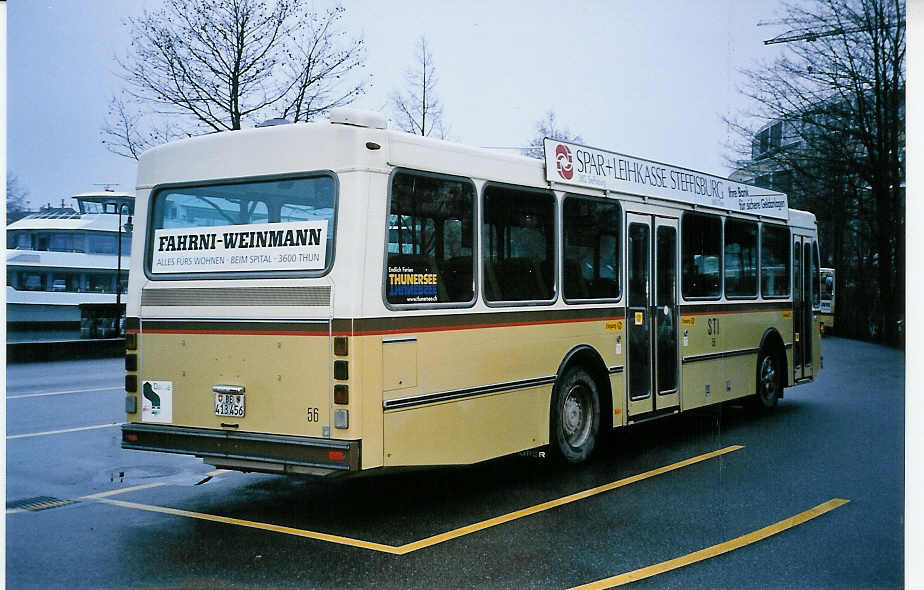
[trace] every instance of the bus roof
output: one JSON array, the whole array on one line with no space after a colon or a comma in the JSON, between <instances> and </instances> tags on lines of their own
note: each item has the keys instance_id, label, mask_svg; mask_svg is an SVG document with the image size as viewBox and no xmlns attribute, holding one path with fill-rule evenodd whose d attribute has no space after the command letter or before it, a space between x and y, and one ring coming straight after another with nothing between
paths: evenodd
<instances>
[{"instance_id":1,"label":"bus roof","mask_svg":"<svg viewBox=\"0 0 924 590\"><path fill-rule=\"evenodd\" d=\"M332 112L331 122L285 124L199 136L156 147L144 153L139 160L138 189L150 189L163 184L183 184L329 170L335 172L360 168L388 171L398 166L519 185L605 195L624 194L690 204L700 207L786 220L791 216L786 195L684 168L591 148L546 140L547 155L551 144L589 151L597 164L597 156L606 154L619 157L609 161L611 180L618 174L621 159L625 178L630 164L634 175L639 164L648 165L648 179L655 178L657 187L650 182L626 182L612 186L597 182L570 183L558 173L557 159L542 160L420 136L363 124L363 117L346 118ZM593 169L583 153L581 163L571 166ZM684 190L667 190L671 182ZM814 215L809 224L814 227Z\"/></svg>"}]
</instances>

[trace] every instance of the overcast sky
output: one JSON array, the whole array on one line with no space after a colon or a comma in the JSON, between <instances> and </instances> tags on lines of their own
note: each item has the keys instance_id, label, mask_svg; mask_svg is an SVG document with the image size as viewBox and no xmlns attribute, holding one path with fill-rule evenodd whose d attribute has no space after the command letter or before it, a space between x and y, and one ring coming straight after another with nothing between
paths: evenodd
<instances>
[{"instance_id":1,"label":"overcast sky","mask_svg":"<svg viewBox=\"0 0 924 590\"><path fill-rule=\"evenodd\" d=\"M479 146L523 146L533 137L536 123L551 108L563 124L584 138L586 144L722 175L730 173L725 160L730 137L721 117L739 112L745 105L737 92L739 69L773 57L781 46L764 46L761 41L781 31L774 27L756 27L756 22L777 16L778 4L769 0L657 1L470 1L464 2L346 0L345 28L366 39L368 68L374 75L374 86L352 106L382 111L413 59L417 37L426 35L439 73L438 93L452 140ZM117 183L119 190L134 191L136 162L109 153L99 141L108 102L121 86L113 56L126 50L129 39L121 19L160 5L160 0L15 0L8 5L8 168L29 191L33 207L96 188L95 183Z\"/></svg>"}]
</instances>

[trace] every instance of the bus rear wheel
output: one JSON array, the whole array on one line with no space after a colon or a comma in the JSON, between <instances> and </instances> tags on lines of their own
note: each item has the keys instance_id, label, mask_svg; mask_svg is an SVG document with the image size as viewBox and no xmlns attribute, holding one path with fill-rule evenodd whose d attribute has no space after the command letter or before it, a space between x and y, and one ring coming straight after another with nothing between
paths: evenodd
<instances>
[{"instance_id":1,"label":"bus rear wheel","mask_svg":"<svg viewBox=\"0 0 924 590\"><path fill-rule=\"evenodd\" d=\"M600 424L600 405L597 385L593 378L583 369L576 367L567 371L555 389L551 411L550 430L550 445L553 456L567 463L580 463L589 457L595 445Z\"/></svg>"},{"instance_id":2,"label":"bus rear wheel","mask_svg":"<svg viewBox=\"0 0 924 590\"><path fill-rule=\"evenodd\" d=\"M781 374L777 357L771 352L764 350L759 354L757 369L757 383L756 408L767 411L772 410L777 404L781 391Z\"/></svg>"}]
</instances>

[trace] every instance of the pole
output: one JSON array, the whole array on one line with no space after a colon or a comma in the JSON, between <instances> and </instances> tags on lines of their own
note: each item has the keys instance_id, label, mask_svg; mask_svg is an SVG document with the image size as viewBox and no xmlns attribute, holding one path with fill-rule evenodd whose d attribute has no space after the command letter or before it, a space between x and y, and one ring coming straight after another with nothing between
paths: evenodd
<instances>
[{"instance_id":1,"label":"pole","mask_svg":"<svg viewBox=\"0 0 924 590\"><path fill-rule=\"evenodd\" d=\"M122 212L124 205L120 205L118 213L119 217L118 224L118 232L117 261L116 292L117 313L121 315L121 272L122 234Z\"/></svg>"}]
</instances>

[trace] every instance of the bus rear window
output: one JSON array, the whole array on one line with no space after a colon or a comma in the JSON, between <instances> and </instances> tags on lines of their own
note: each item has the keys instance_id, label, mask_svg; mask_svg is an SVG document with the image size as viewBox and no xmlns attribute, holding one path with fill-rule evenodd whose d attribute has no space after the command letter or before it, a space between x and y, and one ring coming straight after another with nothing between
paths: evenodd
<instances>
[{"instance_id":1,"label":"bus rear window","mask_svg":"<svg viewBox=\"0 0 924 590\"><path fill-rule=\"evenodd\" d=\"M152 275L185 275L201 273L263 273L292 272L300 274L322 274L330 268L333 255L337 185L334 177L325 175L315 177L163 189L154 195L150 240L149 268Z\"/></svg>"}]
</instances>

